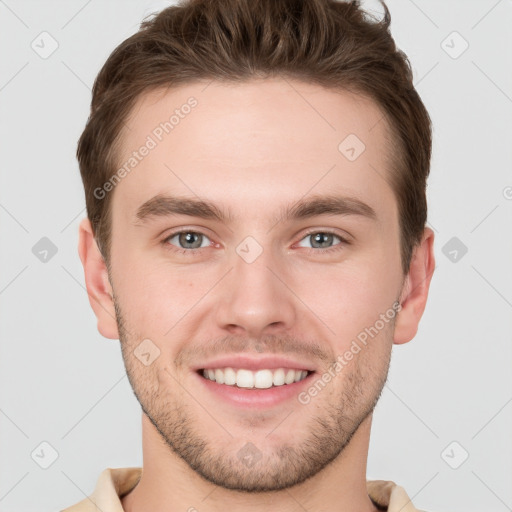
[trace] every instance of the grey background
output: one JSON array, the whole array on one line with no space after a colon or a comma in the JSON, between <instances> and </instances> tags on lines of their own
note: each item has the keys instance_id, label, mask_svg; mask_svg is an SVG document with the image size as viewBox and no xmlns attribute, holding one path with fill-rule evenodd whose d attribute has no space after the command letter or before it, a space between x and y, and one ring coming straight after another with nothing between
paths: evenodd
<instances>
[{"instance_id":1,"label":"grey background","mask_svg":"<svg viewBox=\"0 0 512 512\"><path fill-rule=\"evenodd\" d=\"M0 0L0 139L2 143L0 166L0 337L0 511L57 511L90 495L103 468L142 465L140 410L126 378L118 342L100 337L84 287L83 271L77 253L77 227L86 210L75 155L76 143L87 118L92 83L102 64L117 44L137 30L142 17L165 6L167 2L98 0L48 1ZM389 0L394 38L411 60L417 86L434 123L434 155L428 189L429 223L436 233L435 251L437 260L429 301L416 338L408 344L395 347L388 384L376 410L368 464L368 478L393 480L403 486L417 507L433 512L512 511L512 270L512 148L512 35L512 4L510 0L452 1ZM41 44L43 30L59 43L55 52L44 60L30 45ZM43 263L32 250L46 236L58 250ZM40 466L52 462L53 449L59 456L46 470ZM45 50L51 48L51 39L45 39ZM468 249L462 256L461 243Z\"/></svg>"}]
</instances>

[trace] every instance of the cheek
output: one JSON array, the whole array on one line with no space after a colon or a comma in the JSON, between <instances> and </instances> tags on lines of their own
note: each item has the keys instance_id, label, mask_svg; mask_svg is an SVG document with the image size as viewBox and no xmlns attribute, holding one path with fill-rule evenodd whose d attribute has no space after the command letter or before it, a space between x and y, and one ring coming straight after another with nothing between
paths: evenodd
<instances>
[{"instance_id":1,"label":"cheek","mask_svg":"<svg viewBox=\"0 0 512 512\"><path fill-rule=\"evenodd\" d=\"M196 295L202 293L197 284L197 280L184 270L169 267L164 264L160 265L149 261L144 261L142 257L135 256L131 257L127 255L115 262L113 266L116 270L113 276L115 292L121 298L123 309L128 316L129 322L140 330L148 330L161 336L186 312L197 299Z\"/></svg>"},{"instance_id":2,"label":"cheek","mask_svg":"<svg viewBox=\"0 0 512 512\"><path fill-rule=\"evenodd\" d=\"M165 355L161 354L148 365L147 365L140 359L136 357L136 347L128 346L123 351L123 357L130 383L137 396L146 407L150 404L153 399L166 390L166 385L162 383L165 376L166 366L164 362Z\"/></svg>"},{"instance_id":3,"label":"cheek","mask_svg":"<svg viewBox=\"0 0 512 512\"><path fill-rule=\"evenodd\" d=\"M374 325L381 315L389 311L398 296L398 275L392 271L378 265L374 263L366 265L341 266L337 269L320 269L309 277L300 279L300 286L297 294L313 312L328 328L328 334L339 340L339 349L343 348L362 331Z\"/></svg>"}]
</instances>

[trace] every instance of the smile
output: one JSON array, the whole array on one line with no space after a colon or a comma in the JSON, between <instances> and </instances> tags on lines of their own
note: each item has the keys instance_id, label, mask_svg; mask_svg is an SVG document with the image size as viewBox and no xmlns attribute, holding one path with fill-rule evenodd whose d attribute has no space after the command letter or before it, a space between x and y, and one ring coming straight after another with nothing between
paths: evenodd
<instances>
[{"instance_id":1,"label":"smile","mask_svg":"<svg viewBox=\"0 0 512 512\"><path fill-rule=\"evenodd\" d=\"M264 389L286 385L301 381L306 378L309 372L306 370L283 368L271 369L261 369L256 371L252 371L247 369L235 369L227 366L227 368L203 369L200 373L203 377L212 381L230 386L249 389L251 388Z\"/></svg>"}]
</instances>

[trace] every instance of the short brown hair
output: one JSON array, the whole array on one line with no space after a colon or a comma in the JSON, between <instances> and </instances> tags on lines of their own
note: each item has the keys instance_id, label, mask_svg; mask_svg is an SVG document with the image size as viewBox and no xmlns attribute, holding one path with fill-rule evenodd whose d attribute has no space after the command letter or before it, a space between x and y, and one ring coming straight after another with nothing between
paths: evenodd
<instances>
[{"instance_id":1,"label":"short brown hair","mask_svg":"<svg viewBox=\"0 0 512 512\"><path fill-rule=\"evenodd\" d=\"M407 57L396 46L389 29L391 16L383 1L384 15L380 21L362 10L358 0L343 2L332 0L188 0L167 8L155 16L142 22L140 30L120 44L111 54L94 82L90 115L78 144L77 155L85 191L87 211L98 245L107 264L110 259L111 224L111 193L99 199L95 193L115 172L118 165L116 152L123 123L142 94L159 88L170 87L205 79L239 82L253 78L286 77L329 88L342 89L367 96L376 102L389 125L395 148L389 178L396 197L399 212L401 261L404 274L408 272L413 249L421 240L427 217L426 182L429 173L432 139L429 115L413 85L411 68Z\"/></svg>"}]
</instances>

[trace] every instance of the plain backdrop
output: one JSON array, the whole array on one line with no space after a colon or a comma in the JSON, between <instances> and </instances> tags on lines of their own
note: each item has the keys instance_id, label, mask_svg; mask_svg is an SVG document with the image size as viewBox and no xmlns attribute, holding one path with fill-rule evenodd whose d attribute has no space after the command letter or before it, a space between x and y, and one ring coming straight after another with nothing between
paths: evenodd
<instances>
[{"instance_id":1,"label":"plain backdrop","mask_svg":"<svg viewBox=\"0 0 512 512\"><path fill-rule=\"evenodd\" d=\"M85 213L84 195L75 156L77 140L87 119L93 80L111 51L136 30L143 17L166 6L166 2L102 0L30 1L0 0L0 138L1 144L0 181L0 510L24 512L60 510L91 494L101 471L107 467L141 466L141 411L126 378L118 341L101 338L84 287L83 271L77 254L78 226ZM502 512L512 509L512 169L512 1L494 0L389 0L394 39L410 58L418 90L431 115L434 127L433 162L428 186L429 224L434 230L437 263L428 302L416 339L394 349L389 379L375 413L368 465L368 478L391 480L403 485L417 507L432 512ZM368 7L382 13L373 1ZM41 261L41 247L48 251Z\"/></svg>"}]
</instances>

